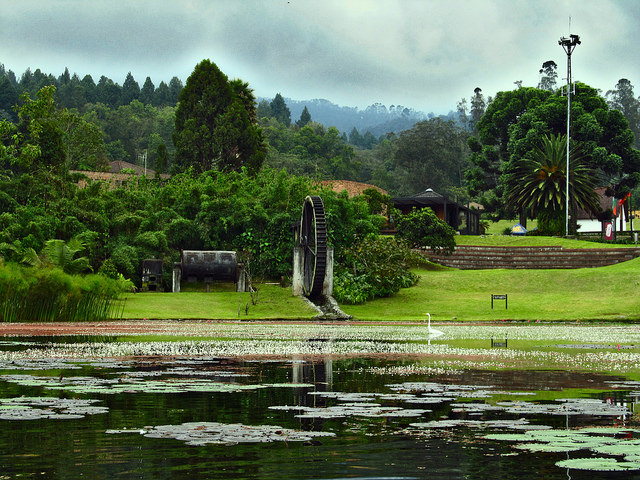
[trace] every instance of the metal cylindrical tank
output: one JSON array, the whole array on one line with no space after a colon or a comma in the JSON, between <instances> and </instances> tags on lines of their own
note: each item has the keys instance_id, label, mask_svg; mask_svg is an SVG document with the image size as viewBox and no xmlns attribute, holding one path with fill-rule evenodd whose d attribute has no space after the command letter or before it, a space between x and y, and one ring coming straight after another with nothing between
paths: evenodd
<instances>
[{"instance_id":1,"label":"metal cylindrical tank","mask_svg":"<svg viewBox=\"0 0 640 480\"><path fill-rule=\"evenodd\" d=\"M184 250L181 252L182 276L185 279L195 278L198 281L206 281L223 280L236 282L238 273L237 256L235 251L206 251Z\"/></svg>"}]
</instances>

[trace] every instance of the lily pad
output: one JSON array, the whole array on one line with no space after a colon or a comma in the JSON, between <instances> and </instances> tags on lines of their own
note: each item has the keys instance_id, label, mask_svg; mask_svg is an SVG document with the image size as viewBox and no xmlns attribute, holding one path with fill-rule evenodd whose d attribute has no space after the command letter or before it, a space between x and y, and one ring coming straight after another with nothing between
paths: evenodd
<instances>
[{"instance_id":1,"label":"lily pad","mask_svg":"<svg viewBox=\"0 0 640 480\"><path fill-rule=\"evenodd\" d=\"M581 450L585 448L585 446L579 443L571 442L565 443L526 443L515 445L514 448L522 450L526 450L530 452L542 452L557 453L577 451Z\"/></svg>"},{"instance_id":2,"label":"lily pad","mask_svg":"<svg viewBox=\"0 0 640 480\"><path fill-rule=\"evenodd\" d=\"M208 444L235 445L239 443L264 443L280 441L291 442L300 442L309 441L318 437L330 437L336 435L329 432L312 432L288 429L277 426L264 425L258 426L250 426L239 424L226 424L214 422L191 422L178 425L163 425L135 430L107 430L106 433L113 434L138 432L149 438L170 438L183 441L188 445L204 445Z\"/></svg>"},{"instance_id":3,"label":"lily pad","mask_svg":"<svg viewBox=\"0 0 640 480\"><path fill-rule=\"evenodd\" d=\"M0 420L25 420L50 419L78 419L88 415L107 413L109 408L92 405L100 400L83 399L64 399L49 397L18 397L16 398L10 398L0 399Z\"/></svg>"},{"instance_id":4,"label":"lily pad","mask_svg":"<svg viewBox=\"0 0 640 480\"><path fill-rule=\"evenodd\" d=\"M615 459L609 458L582 458L578 459L569 459L556 462L556 466L564 468L580 470L601 471L625 471L640 470L640 463L634 462L620 462Z\"/></svg>"},{"instance_id":5,"label":"lily pad","mask_svg":"<svg viewBox=\"0 0 640 480\"><path fill-rule=\"evenodd\" d=\"M383 418L392 417L416 417L431 412L431 410L419 409L404 409L400 407L386 407L376 403L358 403L349 403L328 407L285 406L270 406L269 409L276 410L294 411L300 412L294 416L300 418L323 418L327 419L351 417Z\"/></svg>"},{"instance_id":6,"label":"lily pad","mask_svg":"<svg viewBox=\"0 0 640 480\"><path fill-rule=\"evenodd\" d=\"M4 380L26 386L32 386L43 387L47 389L69 391L80 394L157 393L163 394L193 392L235 392L265 388L263 384L241 384L221 382L214 382L210 380L197 378L173 378L153 380L136 378L126 376L118 378L76 377L42 377L27 375L7 375L0 377Z\"/></svg>"}]
</instances>

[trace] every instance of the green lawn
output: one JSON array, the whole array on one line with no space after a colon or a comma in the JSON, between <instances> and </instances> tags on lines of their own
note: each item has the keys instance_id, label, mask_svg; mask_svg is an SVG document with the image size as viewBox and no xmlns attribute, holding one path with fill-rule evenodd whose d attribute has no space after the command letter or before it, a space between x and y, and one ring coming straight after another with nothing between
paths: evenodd
<instances>
[{"instance_id":1,"label":"green lawn","mask_svg":"<svg viewBox=\"0 0 640 480\"><path fill-rule=\"evenodd\" d=\"M531 321L640 321L640 258L632 261L607 267L572 270L457 270L453 269L419 270L420 281L417 285L388 298L374 300L362 305L341 305L342 309L357 320L380 320L384 321L407 320L419 321L424 319L424 313L429 312L435 321L493 321L508 320ZM317 313L300 299L291 295L291 289L272 285L262 285L257 305L252 305L248 294L225 291L206 293L193 292L171 293L140 293L127 295L122 318L173 319L202 319L253 320L262 319L309 320ZM585 248L604 245L559 238L545 237L515 237L498 235L483 237L457 237L459 243L518 245L543 245L558 244L570 248ZM508 309L503 301L496 301L491 309L491 294L508 294Z\"/></svg>"},{"instance_id":2,"label":"green lawn","mask_svg":"<svg viewBox=\"0 0 640 480\"><path fill-rule=\"evenodd\" d=\"M506 228L510 228L517 224L519 220L500 220L496 222L490 222L486 230L486 234L491 235L502 235ZM537 220L529 220L527 223L527 229L530 230L536 228L537 224Z\"/></svg>"},{"instance_id":3,"label":"green lawn","mask_svg":"<svg viewBox=\"0 0 640 480\"><path fill-rule=\"evenodd\" d=\"M420 280L417 286L403 290L393 297L374 300L363 305L343 306L343 310L361 320L418 320L424 318L424 312L430 312L434 320L484 321L509 320L535 321L576 320L640 320L640 258L623 264L591 269L565 270L466 270L420 271ZM491 294L508 294L508 309L503 301L495 301L493 311L491 305Z\"/></svg>"},{"instance_id":4,"label":"green lawn","mask_svg":"<svg viewBox=\"0 0 640 480\"><path fill-rule=\"evenodd\" d=\"M485 235L481 236L467 235L459 235L455 237L457 245L475 245L498 246L559 246L576 249L585 248L603 248L626 247L635 247L633 245L606 243L570 239L559 237L537 236L522 236L498 235Z\"/></svg>"},{"instance_id":5,"label":"green lawn","mask_svg":"<svg viewBox=\"0 0 640 480\"><path fill-rule=\"evenodd\" d=\"M127 294L123 312L123 319L203 319L247 320L264 319L311 319L317 312L300 299L292 296L291 289L286 289L273 285L262 285L259 291L258 301L256 305L252 305L249 294L225 291L216 291L209 293L197 292L164 293L152 292Z\"/></svg>"}]
</instances>

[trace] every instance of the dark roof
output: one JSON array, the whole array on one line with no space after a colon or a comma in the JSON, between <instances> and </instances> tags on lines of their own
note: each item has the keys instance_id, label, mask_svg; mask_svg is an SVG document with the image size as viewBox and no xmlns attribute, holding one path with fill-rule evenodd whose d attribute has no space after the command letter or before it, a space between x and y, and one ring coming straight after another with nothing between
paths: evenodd
<instances>
[{"instance_id":1,"label":"dark roof","mask_svg":"<svg viewBox=\"0 0 640 480\"><path fill-rule=\"evenodd\" d=\"M443 205L446 203L448 205L455 205L464 210L471 210L467 207L459 204L436 192L430 188L427 189L410 197L401 197L391 198L395 206L420 206Z\"/></svg>"}]
</instances>

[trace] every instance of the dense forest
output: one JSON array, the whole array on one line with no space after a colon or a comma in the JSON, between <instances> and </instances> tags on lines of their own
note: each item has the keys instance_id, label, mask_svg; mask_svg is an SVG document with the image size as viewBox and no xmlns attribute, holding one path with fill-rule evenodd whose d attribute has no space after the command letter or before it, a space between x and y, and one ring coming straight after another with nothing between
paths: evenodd
<instances>
[{"instance_id":1,"label":"dense forest","mask_svg":"<svg viewBox=\"0 0 640 480\"><path fill-rule=\"evenodd\" d=\"M351 263L336 274L353 276L358 262L348 248L381 228L380 199L374 192L352 199L322 188L316 180L353 180L377 185L393 195L409 195L431 188L460 202L481 201L493 218L549 214L561 210L561 192L554 190L552 203L537 204L518 189L530 173L523 170L545 144L560 151L566 116L566 99L556 86L553 65L543 64L541 83L536 87L522 87L485 98L480 88L458 103L455 119L435 117L421 120L399 133L343 132L315 121L306 106L295 118L280 92L271 100L256 100L248 83L230 79L207 59L196 66L184 85L177 77L156 87L148 76L141 87L130 73L121 85L103 76L96 83L89 74L82 78L65 70L59 77L28 69L19 77L0 65L0 255L7 261L27 263L52 262L44 253L51 240L61 240L70 260L87 257L86 268L112 278L127 277L139 284L140 264L143 258L162 258L168 266L177 259L179 249L236 249L248 255L257 271L274 278L290 275L291 226L297 219L304 196L321 192L327 206L331 242L339 252L337 260ZM586 196L572 208L594 205L588 191L604 185L620 200L632 193L636 204L640 174L640 154L634 147L640 121L640 104L629 81L623 79L604 97L590 86L578 83L572 108L575 136L572 140L581 150L579 170L591 183L585 184ZM118 189L99 181L79 189L80 170L109 171L109 163L117 159L139 164L144 161L158 173L171 173L171 177L132 178ZM385 251L373 245L370 251Z\"/></svg>"},{"instance_id":2,"label":"dense forest","mask_svg":"<svg viewBox=\"0 0 640 480\"><path fill-rule=\"evenodd\" d=\"M278 94L272 101L256 101L256 113L268 147L265 165L322 180L341 179L372 183L396 195L414 194L429 187L463 200L462 171L467 167L466 130L457 120L435 117L415 123L423 116L405 107L385 109L389 132L360 131L355 127L346 132L316 121L304 107L299 117L293 117L282 96ZM24 103L23 96L34 99L41 88L52 84L55 88L54 99L60 111L58 120L65 123L66 167L72 170L89 170L108 171L110 162L118 160L140 165L145 158L148 166L159 173L180 171L174 166L175 150L173 138L177 100L184 86L182 81L175 77L168 84L161 82L157 87L148 76L141 86L129 73L121 85L102 75L96 83L90 75L81 77L66 70L59 76L28 70L18 76L0 65L0 118L15 123L18 119L15 106ZM435 139L440 136L448 142L421 146L420 137L425 134ZM375 105L366 110L380 112L383 106ZM442 162L439 158L449 158L454 163ZM404 125L409 127L397 133Z\"/></svg>"}]
</instances>

